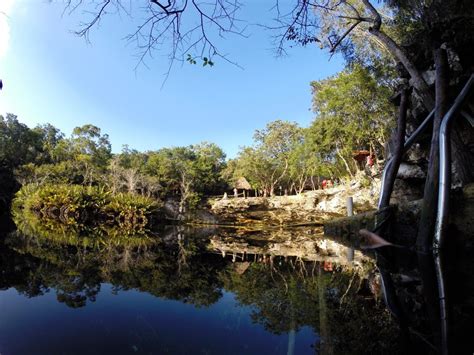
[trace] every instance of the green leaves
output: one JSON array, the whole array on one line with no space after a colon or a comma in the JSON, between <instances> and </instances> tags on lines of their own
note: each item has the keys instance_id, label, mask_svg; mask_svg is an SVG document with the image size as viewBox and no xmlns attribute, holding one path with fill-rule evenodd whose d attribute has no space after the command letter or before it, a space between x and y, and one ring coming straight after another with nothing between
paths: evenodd
<instances>
[{"instance_id":1,"label":"green leaves","mask_svg":"<svg viewBox=\"0 0 474 355\"><path fill-rule=\"evenodd\" d=\"M316 118L309 129L308 134L316 153L324 160L331 161L343 168L337 168L342 172L351 173L347 169L356 170L352 156L352 151L361 149L372 150L375 155L382 155L383 147L394 119L394 106L389 102L390 90L379 84L371 73L366 69L356 64L352 69L347 69L330 78L311 83L313 94L313 110L316 114Z\"/></svg>"},{"instance_id":2,"label":"green leaves","mask_svg":"<svg viewBox=\"0 0 474 355\"><path fill-rule=\"evenodd\" d=\"M210 67L214 66L214 62L209 58L208 57L204 57L200 58L201 57L194 57L190 54L188 53L186 57L186 61L190 64L196 65L197 64L197 60L200 59L202 60L202 66L210 66Z\"/></svg>"},{"instance_id":3,"label":"green leaves","mask_svg":"<svg viewBox=\"0 0 474 355\"><path fill-rule=\"evenodd\" d=\"M225 155L221 148L212 143L204 142L199 144L183 147L164 148L154 152L149 153L148 159L145 168L146 173L157 178L163 187L163 194L168 195L175 194L178 190L183 203L194 206L203 195L216 194L220 194L224 188L221 178L221 172L225 166Z\"/></svg>"},{"instance_id":4,"label":"green leaves","mask_svg":"<svg viewBox=\"0 0 474 355\"><path fill-rule=\"evenodd\" d=\"M35 214L46 221L51 220L67 225L93 225L98 221L104 222L106 219L106 224L118 225L128 230L142 229L147 227L149 221L148 216L156 211L161 206L161 202L157 200L138 195L122 193L114 195L102 188L77 185L48 184L41 186L30 184L23 187L16 195L13 205L15 214L20 214L30 212Z\"/></svg>"},{"instance_id":5,"label":"green leaves","mask_svg":"<svg viewBox=\"0 0 474 355\"><path fill-rule=\"evenodd\" d=\"M206 57L204 57L203 60L203 66L204 66L208 65L212 67L214 64L211 60Z\"/></svg>"},{"instance_id":6,"label":"green leaves","mask_svg":"<svg viewBox=\"0 0 474 355\"><path fill-rule=\"evenodd\" d=\"M193 65L197 64L197 62L194 57L193 57L189 54L187 54L186 61L190 64L195 64Z\"/></svg>"},{"instance_id":7,"label":"green leaves","mask_svg":"<svg viewBox=\"0 0 474 355\"><path fill-rule=\"evenodd\" d=\"M262 190L268 194L272 194L277 184L282 184L288 175L288 171L289 157L296 144L303 139L302 130L296 123L281 120L277 120L267 124L265 128L261 130L256 130L254 136L254 145L251 147L243 147L240 152L239 156L234 164L235 168L233 176L233 181L242 176L246 177L247 179L254 188Z\"/></svg>"}]
</instances>

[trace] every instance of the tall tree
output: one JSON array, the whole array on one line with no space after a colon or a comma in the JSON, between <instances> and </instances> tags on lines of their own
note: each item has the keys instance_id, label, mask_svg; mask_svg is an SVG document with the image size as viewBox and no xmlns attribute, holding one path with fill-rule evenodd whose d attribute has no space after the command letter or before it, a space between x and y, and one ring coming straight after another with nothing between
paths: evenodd
<instances>
[{"instance_id":1,"label":"tall tree","mask_svg":"<svg viewBox=\"0 0 474 355\"><path fill-rule=\"evenodd\" d=\"M15 115L8 113L5 117L0 115L0 164L5 167L12 169L26 163L33 162L37 159L42 150L42 137L36 132L31 130L29 127L22 123L20 123Z\"/></svg>"},{"instance_id":2,"label":"tall tree","mask_svg":"<svg viewBox=\"0 0 474 355\"><path fill-rule=\"evenodd\" d=\"M257 130L254 135L254 146L250 147L243 147L239 154L237 161L236 173L246 177L256 188L263 190L264 196L273 195L277 186L284 183L285 179L288 175L291 152L298 143L302 142L303 136L302 130L296 123L278 120L266 124L268 125L262 130Z\"/></svg>"},{"instance_id":3,"label":"tall tree","mask_svg":"<svg viewBox=\"0 0 474 355\"><path fill-rule=\"evenodd\" d=\"M377 156L382 157L389 131L392 125L394 112L393 107L389 100L391 90L379 84L369 70L356 64L353 68L345 70L328 79L312 82L313 96L313 110L317 116L309 130L309 138L315 146L314 152L324 161L339 162L345 169L346 174L353 175L357 169L352 158L353 151L363 149L370 150Z\"/></svg>"}]
</instances>

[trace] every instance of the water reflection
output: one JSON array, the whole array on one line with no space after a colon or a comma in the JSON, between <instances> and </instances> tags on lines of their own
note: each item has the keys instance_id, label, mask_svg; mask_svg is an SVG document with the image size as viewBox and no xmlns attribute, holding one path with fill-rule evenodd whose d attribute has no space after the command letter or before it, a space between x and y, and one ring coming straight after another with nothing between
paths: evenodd
<instances>
[{"instance_id":1,"label":"water reflection","mask_svg":"<svg viewBox=\"0 0 474 355\"><path fill-rule=\"evenodd\" d=\"M263 232L205 229L196 230L170 225L152 235L129 235L119 243L113 238L87 236L82 232L77 234L45 233L29 233L28 229L14 231L5 236L0 247L0 304L2 315L0 324L0 350L2 354L108 353L269 353L294 354L317 353L327 354L390 353L399 351L396 326L379 298L378 280L374 272L373 261L358 251L348 258L348 247L322 237L318 229L302 229L287 231L276 230Z\"/></svg>"}]
</instances>

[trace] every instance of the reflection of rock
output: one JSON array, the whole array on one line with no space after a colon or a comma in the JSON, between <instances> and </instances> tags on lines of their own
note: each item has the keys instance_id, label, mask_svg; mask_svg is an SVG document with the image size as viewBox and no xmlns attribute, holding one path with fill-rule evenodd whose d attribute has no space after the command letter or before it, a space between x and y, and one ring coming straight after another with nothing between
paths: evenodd
<instances>
[{"instance_id":1,"label":"reflection of rock","mask_svg":"<svg viewBox=\"0 0 474 355\"><path fill-rule=\"evenodd\" d=\"M238 235L226 235L222 233L211 237L208 249L225 257L231 257L233 261L247 261L259 260L261 256L272 258L277 256L282 257L293 257L303 261L330 261L345 265L350 264L360 264L368 259L360 252L348 253L349 248L330 239L324 238L321 235L315 236L313 234L305 235L300 232L293 234L275 232L274 234L266 237L262 240L260 235L256 236L255 240L252 236L239 237Z\"/></svg>"},{"instance_id":2,"label":"reflection of rock","mask_svg":"<svg viewBox=\"0 0 474 355\"><path fill-rule=\"evenodd\" d=\"M242 262L240 263L236 263L234 267L235 271L240 275L244 274L247 269L249 268L250 264L250 262Z\"/></svg>"}]
</instances>

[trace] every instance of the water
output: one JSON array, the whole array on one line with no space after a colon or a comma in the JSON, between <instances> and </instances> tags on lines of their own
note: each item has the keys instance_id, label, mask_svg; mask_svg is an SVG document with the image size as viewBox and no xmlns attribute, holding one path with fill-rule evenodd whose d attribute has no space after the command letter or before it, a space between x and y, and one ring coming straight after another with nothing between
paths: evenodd
<instances>
[{"instance_id":1,"label":"water","mask_svg":"<svg viewBox=\"0 0 474 355\"><path fill-rule=\"evenodd\" d=\"M251 232L225 229L195 229L170 226L147 236L113 236L55 231L33 230L19 224L19 231L12 228L0 238L0 355L30 354L331 354L390 353L401 352L400 329L381 300L380 283L372 257L322 236L321 230L308 228Z\"/></svg>"},{"instance_id":2,"label":"water","mask_svg":"<svg viewBox=\"0 0 474 355\"><path fill-rule=\"evenodd\" d=\"M282 354L287 353L289 337L285 334L277 335L265 331L260 325L251 322L250 315L252 307L239 306L233 294L224 292L220 300L207 308L197 308L190 304L155 297L147 293L132 290L115 293L111 284L101 284L100 294L95 301L82 308L69 308L58 302L56 295L52 292L30 299L20 295L16 290L10 289L2 293L0 307L3 319L0 323L2 354L126 354L141 353L145 354L158 353L187 354L192 353L215 354L269 353ZM315 339L315 333L308 327L304 327L296 333L295 350L298 354L313 353L311 346Z\"/></svg>"}]
</instances>

